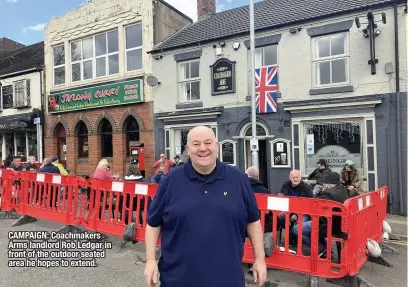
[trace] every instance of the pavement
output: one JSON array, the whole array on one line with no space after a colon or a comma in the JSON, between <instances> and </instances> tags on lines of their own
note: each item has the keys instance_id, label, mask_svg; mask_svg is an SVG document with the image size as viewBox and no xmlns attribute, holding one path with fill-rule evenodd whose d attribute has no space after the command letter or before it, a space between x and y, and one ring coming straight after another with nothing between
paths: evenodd
<instances>
[{"instance_id":1,"label":"pavement","mask_svg":"<svg viewBox=\"0 0 408 287\"><path fill-rule=\"evenodd\" d=\"M122 247L120 238L108 237L108 241L112 242L112 249L106 249L106 258L96 259L97 267L52 267L48 268L42 267L8 267L8 261L9 231L46 231L50 232L58 230L62 225L42 220L16 227L10 227L15 220L0 219L0 282L0 286L25 287L29 284L36 286L49 287L53 286L64 287L82 286L97 287L113 286L118 287L144 287L144 245L140 243L135 244L129 243ZM368 262L362 269L360 275L376 286L396 287L407 286L407 246L401 241L388 244L400 252L400 254L384 253L387 258L395 267L391 268ZM267 286L281 287L308 286L308 280L305 275L277 270L269 269ZM407 226L405 217L389 217L388 221L396 234L406 234ZM335 286L320 278L319 286L324 287ZM255 287L252 283L252 277L247 275L247 287ZM244 265L245 272L249 271Z\"/></svg>"}]
</instances>

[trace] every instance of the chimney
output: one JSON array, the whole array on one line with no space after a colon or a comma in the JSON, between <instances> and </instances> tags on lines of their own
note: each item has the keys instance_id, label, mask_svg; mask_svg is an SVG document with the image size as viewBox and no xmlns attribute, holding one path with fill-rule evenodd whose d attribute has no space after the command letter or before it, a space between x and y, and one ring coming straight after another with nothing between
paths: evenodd
<instances>
[{"instance_id":1,"label":"chimney","mask_svg":"<svg viewBox=\"0 0 408 287\"><path fill-rule=\"evenodd\" d=\"M197 5L198 21L199 21L208 17L216 13L216 0L197 0Z\"/></svg>"}]
</instances>

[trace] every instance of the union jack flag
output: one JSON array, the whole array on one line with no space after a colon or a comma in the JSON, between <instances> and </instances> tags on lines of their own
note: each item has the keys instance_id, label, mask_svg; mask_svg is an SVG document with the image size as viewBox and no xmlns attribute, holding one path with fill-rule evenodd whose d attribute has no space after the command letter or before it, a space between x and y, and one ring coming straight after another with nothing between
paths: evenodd
<instances>
[{"instance_id":1,"label":"union jack flag","mask_svg":"<svg viewBox=\"0 0 408 287\"><path fill-rule=\"evenodd\" d=\"M256 103L256 107L257 113L273 113L277 112L277 100L278 84L277 65L270 65L268 66L262 66L261 68L255 69L255 80L256 84L255 87Z\"/></svg>"}]
</instances>

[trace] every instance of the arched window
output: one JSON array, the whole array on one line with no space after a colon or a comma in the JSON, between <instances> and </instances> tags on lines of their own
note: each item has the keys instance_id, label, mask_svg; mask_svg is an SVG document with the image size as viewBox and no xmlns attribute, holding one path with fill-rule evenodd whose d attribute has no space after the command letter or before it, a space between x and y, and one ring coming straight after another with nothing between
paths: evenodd
<instances>
[{"instance_id":1,"label":"arched window","mask_svg":"<svg viewBox=\"0 0 408 287\"><path fill-rule=\"evenodd\" d=\"M112 127L110 123L107 119L103 119L100 123L100 127L101 145L101 156L104 157L112 157L113 155L112 130L113 132Z\"/></svg>"},{"instance_id":2,"label":"arched window","mask_svg":"<svg viewBox=\"0 0 408 287\"><path fill-rule=\"evenodd\" d=\"M140 141L139 126L136 120L133 116L130 116L126 118L125 125L124 124L126 136L126 153L129 157L130 153L130 147L138 145Z\"/></svg>"},{"instance_id":3,"label":"arched window","mask_svg":"<svg viewBox=\"0 0 408 287\"><path fill-rule=\"evenodd\" d=\"M261 126L257 124L256 127L256 135L259 136L266 136L266 132L265 129ZM249 126L248 127L246 131L245 136L252 136L252 127L251 125Z\"/></svg>"},{"instance_id":4,"label":"arched window","mask_svg":"<svg viewBox=\"0 0 408 287\"><path fill-rule=\"evenodd\" d=\"M78 158L88 158L88 131L87 127L83 121L80 121L77 125L76 129L77 133L78 147Z\"/></svg>"}]
</instances>

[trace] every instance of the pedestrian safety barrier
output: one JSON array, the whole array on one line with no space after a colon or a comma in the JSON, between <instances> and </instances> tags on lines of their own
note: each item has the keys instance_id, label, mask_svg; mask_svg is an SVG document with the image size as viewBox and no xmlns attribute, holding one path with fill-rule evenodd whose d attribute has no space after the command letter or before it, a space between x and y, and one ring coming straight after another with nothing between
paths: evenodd
<instances>
[{"instance_id":1,"label":"pedestrian safety barrier","mask_svg":"<svg viewBox=\"0 0 408 287\"><path fill-rule=\"evenodd\" d=\"M255 194L261 217L261 221L265 234L273 239L272 254L265 259L267 267L302 273L316 277L337 278L357 274L368 258L367 245L368 239L381 243L383 222L386 218L387 199L388 187L383 187L378 190L349 199L343 204L327 200ZM148 208L157 190L157 184L127 181L92 179L87 180L74 176L64 176L31 172L17 172L0 169L0 180L1 210L5 212L14 210L20 214L56 222L71 226L83 226L86 230L122 237L128 224L135 223L135 241L144 241ZM254 263L253 246L248 240L244 245L243 263Z\"/></svg>"}]
</instances>

